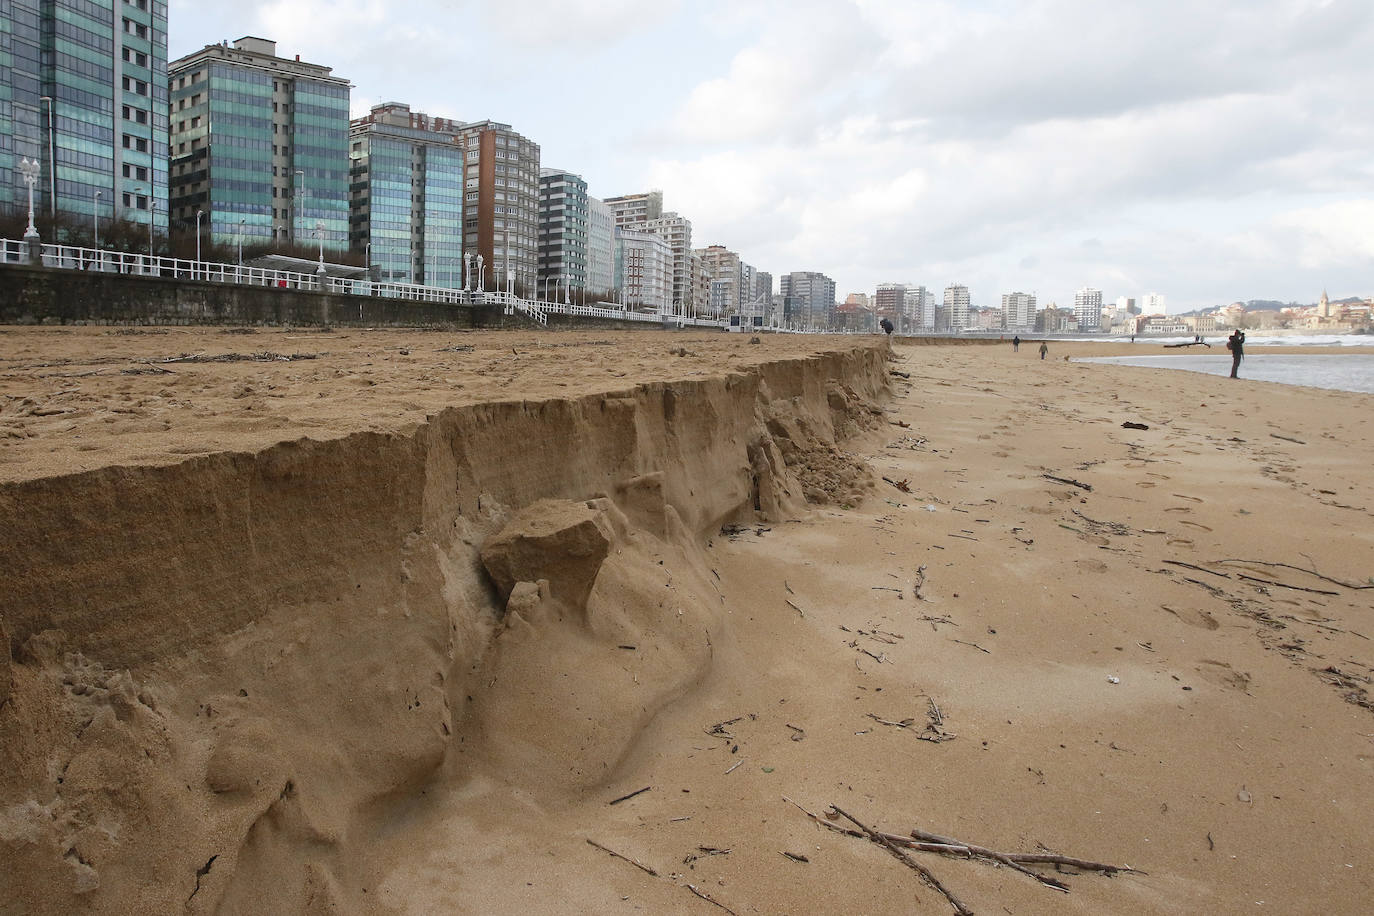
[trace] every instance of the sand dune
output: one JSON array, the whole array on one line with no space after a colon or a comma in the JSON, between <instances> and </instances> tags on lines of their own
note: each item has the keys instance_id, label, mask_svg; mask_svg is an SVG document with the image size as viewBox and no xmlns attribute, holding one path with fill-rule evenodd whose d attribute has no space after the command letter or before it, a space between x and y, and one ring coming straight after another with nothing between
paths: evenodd
<instances>
[{"instance_id":1,"label":"sand dune","mask_svg":"<svg viewBox=\"0 0 1374 916\"><path fill-rule=\"evenodd\" d=\"M0 656L0 913L951 912L954 907L887 848L818 824L832 804L892 835L922 830L1009 853L1055 853L1137 870L1110 875L1027 866L1067 885L1067 894L1002 865L909 852L975 912L1360 912L1371 895L1369 793L1374 775L1371 438L1369 396L1054 360L995 346L898 346L889 360L881 341L727 336L431 334L412 332L114 334L10 329L0 335L0 562L8 573L0 614L10 651ZM313 360L211 359L270 352Z\"/></svg>"}]
</instances>

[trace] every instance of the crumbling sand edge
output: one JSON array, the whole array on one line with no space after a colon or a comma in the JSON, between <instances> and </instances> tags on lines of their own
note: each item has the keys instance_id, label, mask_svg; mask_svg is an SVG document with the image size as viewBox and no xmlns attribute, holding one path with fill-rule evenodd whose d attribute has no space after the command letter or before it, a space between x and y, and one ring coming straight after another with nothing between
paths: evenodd
<instances>
[{"instance_id":1,"label":"crumbling sand edge","mask_svg":"<svg viewBox=\"0 0 1374 916\"><path fill-rule=\"evenodd\" d=\"M0 766L11 775L0 790L0 850L11 865L0 885L0 906L35 912L235 911L268 888L274 901L326 899L348 908L348 856L357 855L358 812L430 778L473 716L466 707L503 615L477 557L481 544L518 510L543 499L608 499L643 542L624 546L637 563L653 552L676 562L688 580L693 545L726 522L783 516L803 508L802 464L860 430L886 392L885 353L877 347L856 347L698 380L653 383L574 399L490 403L445 409L411 430L282 443L255 453L221 453L166 466L118 467L0 486L0 565L8 574L1 602ZM680 668L669 667L657 702L673 696L672 677L695 679L701 659L683 648ZM607 734L605 756L618 759L632 734ZM635 566L617 572L634 604Z\"/></svg>"}]
</instances>

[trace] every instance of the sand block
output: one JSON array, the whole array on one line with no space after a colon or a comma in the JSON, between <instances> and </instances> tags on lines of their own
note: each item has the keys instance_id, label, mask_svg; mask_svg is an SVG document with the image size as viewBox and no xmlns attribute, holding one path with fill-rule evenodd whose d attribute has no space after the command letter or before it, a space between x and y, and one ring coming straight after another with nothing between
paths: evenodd
<instances>
[{"instance_id":1,"label":"sand block","mask_svg":"<svg viewBox=\"0 0 1374 916\"><path fill-rule=\"evenodd\" d=\"M541 500L519 511L501 530L482 545L480 555L484 566L494 582L503 600L509 599L516 583L547 580L552 597L573 609L583 609L602 564L615 538L614 530L603 509L586 503L563 500Z\"/></svg>"}]
</instances>

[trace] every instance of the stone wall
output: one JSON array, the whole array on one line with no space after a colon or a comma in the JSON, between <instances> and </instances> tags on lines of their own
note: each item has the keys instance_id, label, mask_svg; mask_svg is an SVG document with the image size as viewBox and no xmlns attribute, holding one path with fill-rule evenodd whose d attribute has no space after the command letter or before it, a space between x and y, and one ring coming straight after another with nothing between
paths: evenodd
<instances>
[{"instance_id":1,"label":"stone wall","mask_svg":"<svg viewBox=\"0 0 1374 916\"><path fill-rule=\"evenodd\" d=\"M222 325L243 326L338 326L393 327L444 326L459 328L528 328L538 326L524 315L506 316L500 307L476 307L376 298L298 290L9 265L0 266L0 324ZM567 329L656 328L658 324L551 316L550 327Z\"/></svg>"}]
</instances>

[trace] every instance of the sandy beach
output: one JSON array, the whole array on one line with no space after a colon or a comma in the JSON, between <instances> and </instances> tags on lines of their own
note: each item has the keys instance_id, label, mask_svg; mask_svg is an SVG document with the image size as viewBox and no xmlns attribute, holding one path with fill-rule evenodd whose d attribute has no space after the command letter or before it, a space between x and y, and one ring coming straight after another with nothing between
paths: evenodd
<instances>
[{"instance_id":1,"label":"sandy beach","mask_svg":"<svg viewBox=\"0 0 1374 916\"><path fill-rule=\"evenodd\" d=\"M0 560L9 581L0 611L0 881L0 913L953 913L1363 913L1374 896L1374 523L1374 412L1368 395L1065 360L1069 356L1176 353L1146 344L1056 343L1042 362L1031 345L894 345L876 338L672 334L0 328ZM971 856L969 848L1097 862L1098 869ZM944 854L897 845L915 829L954 841Z\"/></svg>"}]
</instances>

